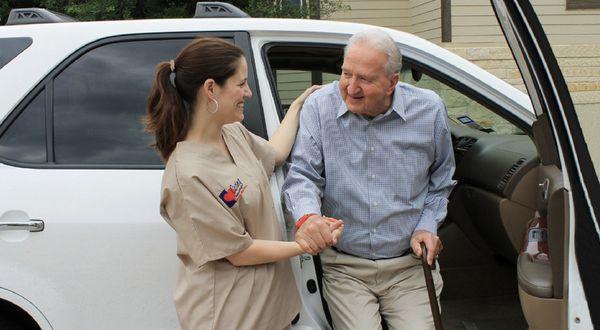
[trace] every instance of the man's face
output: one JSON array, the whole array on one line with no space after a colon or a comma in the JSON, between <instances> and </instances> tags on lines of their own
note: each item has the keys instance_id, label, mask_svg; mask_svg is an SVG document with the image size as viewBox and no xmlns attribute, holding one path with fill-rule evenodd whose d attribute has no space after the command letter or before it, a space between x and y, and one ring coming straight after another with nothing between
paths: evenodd
<instances>
[{"instance_id":1,"label":"man's face","mask_svg":"<svg viewBox=\"0 0 600 330\"><path fill-rule=\"evenodd\" d=\"M389 75L385 72L384 67L387 61L388 57L386 53L367 44L361 43L357 43L349 48L343 62L342 69L342 74L339 81L339 86L341 95L346 104L349 111L359 115L374 116L383 113L391 106L393 92L398 79L398 74Z\"/></svg>"}]
</instances>

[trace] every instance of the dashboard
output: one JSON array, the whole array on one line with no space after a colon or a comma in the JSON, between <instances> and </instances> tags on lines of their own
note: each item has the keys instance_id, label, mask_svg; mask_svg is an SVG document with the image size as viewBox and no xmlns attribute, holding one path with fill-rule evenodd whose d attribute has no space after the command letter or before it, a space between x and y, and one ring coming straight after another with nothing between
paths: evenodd
<instances>
[{"instance_id":1,"label":"dashboard","mask_svg":"<svg viewBox=\"0 0 600 330\"><path fill-rule=\"evenodd\" d=\"M454 178L458 183L451 196L448 211L448 219L458 225L469 236L477 235L493 253L503 256L506 260L515 263L528 222L533 218L536 208L537 170L540 163L535 144L529 136L487 133L456 122L449 122L456 163Z\"/></svg>"},{"instance_id":2,"label":"dashboard","mask_svg":"<svg viewBox=\"0 0 600 330\"><path fill-rule=\"evenodd\" d=\"M518 182L529 171L540 163L535 145L528 135L503 135L491 134L450 122L451 131L456 163L455 179L463 183L472 185L509 199Z\"/></svg>"}]
</instances>

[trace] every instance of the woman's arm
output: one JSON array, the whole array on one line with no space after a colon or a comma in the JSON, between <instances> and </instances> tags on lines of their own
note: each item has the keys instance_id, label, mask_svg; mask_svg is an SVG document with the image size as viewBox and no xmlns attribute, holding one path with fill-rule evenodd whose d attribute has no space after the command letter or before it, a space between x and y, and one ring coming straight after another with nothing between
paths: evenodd
<instances>
[{"instance_id":1,"label":"woman's arm","mask_svg":"<svg viewBox=\"0 0 600 330\"><path fill-rule=\"evenodd\" d=\"M295 242L264 240L254 240L248 248L238 253L225 257L229 262L235 266L248 266L274 262L281 260L290 258L303 253L303 251L300 247L300 245Z\"/></svg>"},{"instance_id":2,"label":"woman's arm","mask_svg":"<svg viewBox=\"0 0 600 330\"><path fill-rule=\"evenodd\" d=\"M313 92L322 86L314 85L304 91L297 99L293 101L290 107L276 132L274 134L269 141L272 146L276 151L276 165L282 164L287 158L294 142L299 124L300 111L307 97Z\"/></svg>"},{"instance_id":3,"label":"woman's arm","mask_svg":"<svg viewBox=\"0 0 600 330\"><path fill-rule=\"evenodd\" d=\"M244 250L235 254L225 257L229 262L235 266L247 266L256 265L274 262L281 260L290 258L306 252L296 242L265 240L253 240L252 244ZM336 244L344 229L343 223L340 222L330 226L335 244Z\"/></svg>"}]
</instances>

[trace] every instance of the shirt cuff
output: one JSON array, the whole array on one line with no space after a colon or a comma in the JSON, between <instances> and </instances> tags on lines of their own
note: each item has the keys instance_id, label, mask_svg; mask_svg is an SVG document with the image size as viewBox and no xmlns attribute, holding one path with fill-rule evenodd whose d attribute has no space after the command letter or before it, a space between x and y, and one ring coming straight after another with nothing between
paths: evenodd
<instances>
[{"instance_id":1,"label":"shirt cuff","mask_svg":"<svg viewBox=\"0 0 600 330\"><path fill-rule=\"evenodd\" d=\"M293 218L296 223L302 216L312 213L319 215L321 215L320 209L317 207L310 206L306 205L308 206L294 207L292 214Z\"/></svg>"},{"instance_id":2,"label":"shirt cuff","mask_svg":"<svg viewBox=\"0 0 600 330\"><path fill-rule=\"evenodd\" d=\"M436 221L430 218L421 218L415 229L415 231L420 230L425 230L433 234L433 235L437 235L437 231L438 225Z\"/></svg>"}]
</instances>

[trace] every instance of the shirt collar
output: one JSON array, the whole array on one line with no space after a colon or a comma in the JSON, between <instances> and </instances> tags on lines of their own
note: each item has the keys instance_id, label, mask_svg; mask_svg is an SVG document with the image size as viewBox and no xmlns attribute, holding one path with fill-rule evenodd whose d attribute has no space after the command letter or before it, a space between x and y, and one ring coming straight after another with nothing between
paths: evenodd
<instances>
[{"instance_id":1,"label":"shirt collar","mask_svg":"<svg viewBox=\"0 0 600 330\"><path fill-rule=\"evenodd\" d=\"M399 85L397 84L394 91L392 105L392 109L405 121L406 121L405 110L404 104L403 103L402 94L400 90Z\"/></svg>"},{"instance_id":2,"label":"shirt collar","mask_svg":"<svg viewBox=\"0 0 600 330\"><path fill-rule=\"evenodd\" d=\"M405 109L402 100L402 96L400 90L397 85L394 91L391 108L384 113L378 116L385 116L389 115L392 111L396 112L403 120L406 120L405 113ZM342 99L338 108L337 113L337 118L342 116L349 111L345 103Z\"/></svg>"},{"instance_id":3,"label":"shirt collar","mask_svg":"<svg viewBox=\"0 0 600 330\"><path fill-rule=\"evenodd\" d=\"M342 103L341 101L340 104L338 108L337 114L337 118L341 117L343 115L349 111L344 101L342 99Z\"/></svg>"}]
</instances>

